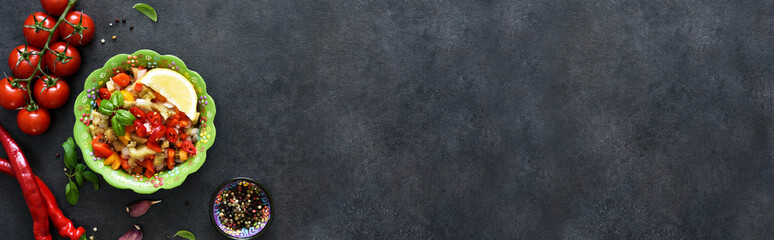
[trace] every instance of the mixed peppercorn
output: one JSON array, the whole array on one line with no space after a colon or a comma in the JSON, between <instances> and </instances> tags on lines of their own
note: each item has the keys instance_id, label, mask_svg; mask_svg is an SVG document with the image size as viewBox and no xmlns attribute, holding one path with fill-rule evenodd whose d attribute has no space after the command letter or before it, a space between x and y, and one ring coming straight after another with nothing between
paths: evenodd
<instances>
[{"instance_id":1,"label":"mixed peppercorn","mask_svg":"<svg viewBox=\"0 0 774 240\"><path fill-rule=\"evenodd\" d=\"M249 228L253 226L257 226L259 222L263 222L268 216L268 211L262 204L261 200L259 197L259 190L253 186L244 186L240 185L235 187L222 191L221 196L222 201L219 207L220 211L218 215L220 222L225 226L233 230L237 230L245 228Z\"/></svg>"}]
</instances>

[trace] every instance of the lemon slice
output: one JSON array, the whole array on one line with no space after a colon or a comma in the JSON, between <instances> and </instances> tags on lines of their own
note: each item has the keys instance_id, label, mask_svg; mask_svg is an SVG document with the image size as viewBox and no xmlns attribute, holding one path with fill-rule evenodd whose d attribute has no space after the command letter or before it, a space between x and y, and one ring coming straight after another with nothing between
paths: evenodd
<instances>
[{"instance_id":1,"label":"lemon slice","mask_svg":"<svg viewBox=\"0 0 774 240\"><path fill-rule=\"evenodd\" d=\"M147 72L138 82L148 87L149 87L163 96L172 104L177 107L180 111L184 113L191 119L195 119L196 115L196 111L197 95L192 84L183 76L179 73L169 69L161 68L156 68Z\"/></svg>"}]
</instances>

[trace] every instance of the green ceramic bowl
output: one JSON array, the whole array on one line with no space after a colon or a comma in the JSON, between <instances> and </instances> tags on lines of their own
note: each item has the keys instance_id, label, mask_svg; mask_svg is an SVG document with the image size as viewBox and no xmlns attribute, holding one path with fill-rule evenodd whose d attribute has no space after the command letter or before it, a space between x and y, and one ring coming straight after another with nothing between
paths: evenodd
<instances>
[{"instance_id":1,"label":"green ceramic bowl","mask_svg":"<svg viewBox=\"0 0 774 240\"><path fill-rule=\"evenodd\" d=\"M102 175L107 183L119 189L129 189L142 194L149 194L161 189L171 189L182 184L188 175L198 170L204 163L206 156L206 152L212 145L215 139L216 131L213 122L216 111L215 103L211 96L207 94L205 82L197 72L188 69L183 61L173 55L161 55L151 50L140 50L130 54L121 54L114 56L107 61L103 67L92 72L84 83L84 91L79 94L75 102L74 109L75 116L74 137L76 142L82 151L85 163L93 171ZM199 139L195 144L197 148L197 154L181 164L177 164L172 170L168 170L158 173L150 179L140 175L131 175L122 170L113 170L108 166L104 166L102 161L95 161L91 144L92 137L86 124L90 122L88 115L96 105L88 95L97 94L96 90L100 88L118 71L128 70L133 66L143 66L147 68L170 68L180 73L193 84L199 98L197 106L201 117L199 124L201 129Z\"/></svg>"}]
</instances>

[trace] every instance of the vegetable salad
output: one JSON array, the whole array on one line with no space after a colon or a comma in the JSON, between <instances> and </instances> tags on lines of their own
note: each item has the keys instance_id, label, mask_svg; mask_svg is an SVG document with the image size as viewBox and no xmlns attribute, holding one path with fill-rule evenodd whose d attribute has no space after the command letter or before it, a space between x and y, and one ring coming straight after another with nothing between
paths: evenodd
<instances>
[{"instance_id":1,"label":"vegetable salad","mask_svg":"<svg viewBox=\"0 0 774 240\"><path fill-rule=\"evenodd\" d=\"M184 162L197 153L195 145L199 131L198 124L199 112L195 113L191 118L169 101L163 95L138 81L149 71L141 67L137 68L132 67L130 72L119 73L112 77L103 87L98 90L97 108L91 111L92 124L89 125L89 131L93 137L92 144L95 156L104 159L104 165L108 165L115 170L121 169L130 174L141 174L149 178L165 169L172 169L178 164Z\"/></svg>"}]
</instances>

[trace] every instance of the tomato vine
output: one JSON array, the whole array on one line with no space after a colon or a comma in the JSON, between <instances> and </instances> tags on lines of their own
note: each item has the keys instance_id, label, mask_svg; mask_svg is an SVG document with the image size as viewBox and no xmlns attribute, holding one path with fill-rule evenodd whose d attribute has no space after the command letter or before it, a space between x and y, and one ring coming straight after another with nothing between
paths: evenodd
<instances>
[{"instance_id":1,"label":"tomato vine","mask_svg":"<svg viewBox=\"0 0 774 240\"><path fill-rule=\"evenodd\" d=\"M33 97L32 81L37 77L38 71L45 76L53 82L58 80L47 74L40 66L44 63L43 59L46 53L49 49L49 45L51 44L51 40L58 32L56 31L60 25L65 19L67 15L78 0L69 0L67 6L64 11L59 17L54 27L49 29L43 30L49 32L48 38L45 44L42 49L37 53L32 54L34 55L38 55L40 58L35 67L31 76L27 78L23 79L18 79L14 78L13 83L24 88L27 92L28 96L28 104L26 108L29 111L33 111L39 109ZM17 84L21 82L29 82L25 85ZM25 44L25 51L27 51L28 44Z\"/></svg>"}]
</instances>

